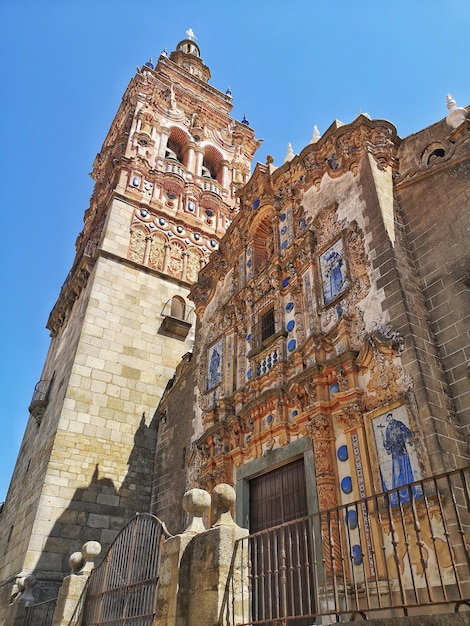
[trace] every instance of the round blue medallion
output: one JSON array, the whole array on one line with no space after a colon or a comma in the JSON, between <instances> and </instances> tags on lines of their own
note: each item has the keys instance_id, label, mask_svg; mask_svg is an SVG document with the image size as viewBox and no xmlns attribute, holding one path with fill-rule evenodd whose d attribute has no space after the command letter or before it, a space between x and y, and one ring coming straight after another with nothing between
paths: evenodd
<instances>
[{"instance_id":1,"label":"round blue medallion","mask_svg":"<svg viewBox=\"0 0 470 626\"><path fill-rule=\"evenodd\" d=\"M348 459L348 449L346 445L343 445L339 447L337 451L337 455L339 460L344 462L345 461Z\"/></svg>"},{"instance_id":2,"label":"round blue medallion","mask_svg":"<svg viewBox=\"0 0 470 626\"><path fill-rule=\"evenodd\" d=\"M360 545L357 544L352 546L351 550L352 554L352 558L354 565L361 565L363 561L362 551Z\"/></svg>"},{"instance_id":3,"label":"round blue medallion","mask_svg":"<svg viewBox=\"0 0 470 626\"><path fill-rule=\"evenodd\" d=\"M297 340L293 339L289 341L287 346L289 351L291 351L295 350L296 346L296 341Z\"/></svg>"},{"instance_id":4,"label":"round blue medallion","mask_svg":"<svg viewBox=\"0 0 470 626\"><path fill-rule=\"evenodd\" d=\"M285 308L287 312L289 312L293 310L294 306L295 305L291 302L289 302L286 306Z\"/></svg>"},{"instance_id":5,"label":"round blue medallion","mask_svg":"<svg viewBox=\"0 0 470 626\"><path fill-rule=\"evenodd\" d=\"M260 204L260 200L259 199L255 199L257 200L254 200L252 204L253 208L253 209L257 209L258 208Z\"/></svg>"},{"instance_id":6,"label":"round blue medallion","mask_svg":"<svg viewBox=\"0 0 470 626\"><path fill-rule=\"evenodd\" d=\"M345 494L349 494L351 493L353 488L352 485L352 480L350 476L346 476L348 477L343 478L341 482L341 489Z\"/></svg>"},{"instance_id":7,"label":"round blue medallion","mask_svg":"<svg viewBox=\"0 0 470 626\"><path fill-rule=\"evenodd\" d=\"M286 327L288 332L290 332L294 329L295 325L295 321L294 320L290 320L287 324Z\"/></svg>"},{"instance_id":8,"label":"round blue medallion","mask_svg":"<svg viewBox=\"0 0 470 626\"><path fill-rule=\"evenodd\" d=\"M352 510L348 510L346 518L347 524L348 524L350 529L353 530L357 528L358 522L358 516L356 510L350 509Z\"/></svg>"},{"instance_id":9,"label":"round blue medallion","mask_svg":"<svg viewBox=\"0 0 470 626\"><path fill-rule=\"evenodd\" d=\"M291 414L293 416L291 417L296 417L298 414L298 410L293 410Z\"/></svg>"},{"instance_id":10,"label":"round blue medallion","mask_svg":"<svg viewBox=\"0 0 470 626\"><path fill-rule=\"evenodd\" d=\"M267 422L270 423L272 422L273 418L272 414L271 414L267 416Z\"/></svg>"},{"instance_id":11,"label":"round blue medallion","mask_svg":"<svg viewBox=\"0 0 470 626\"><path fill-rule=\"evenodd\" d=\"M282 213L284 214L281 214L280 219L281 222L284 222L286 219L286 213Z\"/></svg>"},{"instance_id":12,"label":"round blue medallion","mask_svg":"<svg viewBox=\"0 0 470 626\"><path fill-rule=\"evenodd\" d=\"M250 379L251 379L252 375L252 371L250 368L247 372L247 378Z\"/></svg>"},{"instance_id":13,"label":"round blue medallion","mask_svg":"<svg viewBox=\"0 0 470 626\"><path fill-rule=\"evenodd\" d=\"M210 245L213 249L214 248L217 246L217 242L214 240L210 240Z\"/></svg>"},{"instance_id":14,"label":"round blue medallion","mask_svg":"<svg viewBox=\"0 0 470 626\"><path fill-rule=\"evenodd\" d=\"M159 218L159 224L162 226L164 226L166 223L165 219L161 218Z\"/></svg>"},{"instance_id":15,"label":"round blue medallion","mask_svg":"<svg viewBox=\"0 0 470 626\"><path fill-rule=\"evenodd\" d=\"M281 232L281 235L284 235L287 231L287 226L283 226L280 232Z\"/></svg>"},{"instance_id":16,"label":"round blue medallion","mask_svg":"<svg viewBox=\"0 0 470 626\"><path fill-rule=\"evenodd\" d=\"M136 176L134 176L132 180L132 184L134 187L138 187L140 184L140 178Z\"/></svg>"},{"instance_id":17,"label":"round blue medallion","mask_svg":"<svg viewBox=\"0 0 470 626\"><path fill-rule=\"evenodd\" d=\"M191 213L192 212L195 210L195 203L193 201L189 201L188 204L188 209Z\"/></svg>"},{"instance_id":18,"label":"round blue medallion","mask_svg":"<svg viewBox=\"0 0 470 626\"><path fill-rule=\"evenodd\" d=\"M148 212L145 210L141 210L140 213L141 216L145 218L146 216L147 218Z\"/></svg>"},{"instance_id":19,"label":"round blue medallion","mask_svg":"<svg viewBox=\"0 0 470 626\"><path fill-rule=\"evenodd\" d=\"M290 277L286 277L286 279L285 277L282 283L283 287L287 287L290 281Z\"/></svg>"},{"instance_id":20,"label":"round blue medallion","mask_svg":"<svg viewBox=\"0 0 470 626\"><path fill-rule=\"evenodd\" d=\"M331 385L330 384L329 392L330 390L330 395L337 393L340 391L339 386L340 385L336 382Z\"/></svg>"},{"instance_id":21,"label":"round blue medallion","mask_svg":"<svg viewBox=\"0 0 470 626\"><path fill-rule=\"evenodd\" d=\"M288 244L288 241L286 240L284 240L281 244L281 249L285 250Z\"/></svg>"}]
</instances>

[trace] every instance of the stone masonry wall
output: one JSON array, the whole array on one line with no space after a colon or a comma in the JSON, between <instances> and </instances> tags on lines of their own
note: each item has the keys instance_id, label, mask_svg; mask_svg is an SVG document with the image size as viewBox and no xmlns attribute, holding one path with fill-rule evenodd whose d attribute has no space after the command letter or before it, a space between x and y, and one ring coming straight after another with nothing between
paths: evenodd
<instances>
[{"instance_id":1,"label":"stone masonry wall","mask_svg":"<svg viewBox=\"0 0 470 626\"><path fill-rule=\"evenodd\" d=\"M178 379L176 393L169 392L163 407L161 407L162 412L157 418L159 422L155 457L154 484L153 488L151 513L164 520L170 532L174 534L182 531L185 525L184 512L179 504L187 487L187 470L191 447L191 437L193 433L192 421L195 381L193 363L186 363Z\"/></svg>"},{"instance_id":2,"label":"stone masonry wall","mask_svg":"<svg viewBox=\"0 0 470 626\"><path fill-rule=\"evenodd\" d=\"M457 419L467 440L470 432L470 382L468 376L468 364L470 360L470 301L469 294L470 256L468 250L468 241L470 230L470 191L468 183L470 176L470 162L468 151L462 141L454 146L448 139L450 129L443 121L405 140L401 153L405 180L397 185L397 194L407 231L407 235L423 292L430 321L434 332L435 344L444 368L450 396L448 406ZM437 141L445 153L443 157L430 157L429 163L422 158L425 147ZM454 152L461 157L454 156L452 165L445 162ZM449 437L449 433L443 432L443 437Z\"/></svg>"}]
</instances>

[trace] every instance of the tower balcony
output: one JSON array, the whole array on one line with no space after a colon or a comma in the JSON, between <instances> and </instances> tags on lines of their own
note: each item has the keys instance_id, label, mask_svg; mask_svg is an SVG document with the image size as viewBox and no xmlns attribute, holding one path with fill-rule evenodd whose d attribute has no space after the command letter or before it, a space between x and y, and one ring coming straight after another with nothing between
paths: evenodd
<instances>
[{"instance_id":1,"label":"tower balcony","mask_svg":"<svg viewBox=\"0 0 470 626\"><path fill-rule=\"evenodd\" d=\"M223 193L222 186L216 181L212 179L208 179L202 178L202 187L204 192L209 192L213 193L219 197L222 198Z\"/></svg>"},{"instance_id":2,"label":"tower balcony","mask_svg":"<svg viewBox=\"0 0 470 626\"><path fill-rule=\"evenodd\" d=\"M164 169L165 173L172 174L176 175L185 180L187 176L187 171L185 167L178 161L171 159L166 159L164 163Z\"/></svg>"},{"instance_id":3,"label":"tower balcony","mask_svg":"<svg viewBox=\"0 0 470 626\"><path fill-rule=\"evenodd\" d=\"M40 424L49 400L49 395L53 380L53 376L51 380L42 379L36 384L28 410L30 414L34 417L38 425Z\"/></svg>"},{"instance_id":4,"label":"tower balcony","mask_svg":"<svg viewBox=\"0 0 470 626\"><path fill-rule=\"evenodd\" d=\"M189 306L177 297L174 297L166 302L161 313L163 320L161 329L167 334L180 339L186 339L194 320L195 309Z\"/></svg>"}]
</instances>

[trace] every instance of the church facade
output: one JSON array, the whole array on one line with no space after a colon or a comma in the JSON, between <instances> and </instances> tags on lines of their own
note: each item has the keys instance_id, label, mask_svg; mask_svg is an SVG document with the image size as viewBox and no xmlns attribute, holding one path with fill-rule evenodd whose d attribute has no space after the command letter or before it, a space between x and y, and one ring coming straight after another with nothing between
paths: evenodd
<instances>
[{"instance_id":1,"label":"church facade","mask_svg":"<svg viewBox=\"0 0 470 626\"><path fill-rule=\"evenodd\" d=\"M193 365L187 365L164 401L160 430L172 429L179 419L172 409L172 399L193 369L197 403L191 388L187 408L194 407L192 445L189 459L188 486L211 488L220 481L236 485L242 494L253 478L300 456L314 470L306 480L314 483L312 503L324 510L370 494L386 491L467 463L469 400L467 355L469 334L468 263L465 240L468 224L468 121L454 130L443 121L405 140L399 138L392 124L360 116L349 125L333 124L325 134L279 168L258 164L248 184L240 191L241 209L191 291L198 317ZM240 521L249 526L250 507L246 500L239 510ZM271 525L285 520L274 518Z\"/></svg>"},{"instance_id":2,"label":"church facade","mask_svg":"<svg viewBox=\"0 0 470 626\"><path fill-rule=\"evenodd\" d=\"M256 166L250 178L250 163L259 144L247 123L230 118L231 96L209 86L210 73L191 34L167 57L143 66L132 80L94 166L95 188L77 244L77 256L48 322L52 340L1 519L1 603L6 613L17 592L16 580L33 573L37 578L36 599L51 598L67 570L67 556L91 538L108 546L123 523L137 511L149 511L164 520L172 534L185 528L180 499L189 487L212 488L227 482L237 490L236 522L253 532L386 491L399 499L400 487L469 463L470 391L470 307L469 302L470 126L466 112L449 100L449 117L403 140L391 123L361 115L347 125L337 122L277 169L271 160ZM407 499L420 495L405 488Z\"/></svg>"}]
</instances>

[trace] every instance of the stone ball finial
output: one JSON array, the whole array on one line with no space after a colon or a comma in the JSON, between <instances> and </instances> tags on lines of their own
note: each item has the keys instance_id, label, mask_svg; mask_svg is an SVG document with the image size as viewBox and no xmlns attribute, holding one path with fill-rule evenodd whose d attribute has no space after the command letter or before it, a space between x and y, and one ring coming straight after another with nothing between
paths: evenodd
<instances>
[{"instance_id":1,"label":"stone ball finial","mask_svg":"<svg viewBox=\"0 0 470 626\"><path fill-rule=\"evenodd\" d=\"M447 108L449 109L449 113L446 118L446 122L451 128L456 129L465 121L467 113L466 109L462 107L458 107L455 101L450 94L447 94Z\"/></svg>"},{"instance_id":2,"label":"stone ball finial","mask_svg":"<svg viewBox=\"0 0 470 626\"><path fill-rule=\"evenodd\" d=\"M205 527L202 520L202 517L205 512L209 510L211 502L211 497L209 493L202 489L194 488L184 494L182 503L183 509L189 515L189 523L185 531L187 533L199 533L205 531Z\"/></svg>"},{"instance_id":3,"label":"stone ball finial","mask_svg":"<svg viewBox=\"0 0 470 626\"><path fill-rule=\"evenodd\" d=\"M89 561L94 561L97 556L101 553L101 544L96 541L89 541L82 545L82 550L81 552L84 560Z\"/></svg>"},{"instance_id":4,"label":"stone ball finial","mask_svg":"<svg viewBox=\"0 0 470 626\"><path fill-rule=\"evenodd\" d=\"M194 488L185 493L183 497L183 508L185 512L192 513L197 513L201 514L208 510L210 506L211 500L210 494L206 491L202 489Z\"/></svg>"},{"instance_id":5,"label":"stone ball finial","mask_svg":"<svg viewBox=\"0 0 470 626\"><path fill-rule=\"evenodd\" d=\"M72 574L75 574L80 570L84 563L84 558L83 560L82 552L76 552L72 553L69 558L68 563Z\"/></svg>"},{"instance_id":6,"label":"stone ball finial","mask_svg":"<svg viewBox=\"0 0 470 626\"><path fill-rule=\"evenodd\" d=\"M215 512L215 520L213 526L222 525L235 525L231 514L231 510L236 500L236 494L234 488L228 484L222 483L214 487L211 497Z\"/></svg>"},{"instance_id":7,"label":"stone ball finial","mask_svg":"<svg viewBox=\"0 0 470 626\"><path fill-rule=\"evenodd\" d=\"M96 541L89 541L83 544L81 552L84 563L79 575L89 575L94 566L94 561L97 556L101 553L101 544Z\"/></svg>"}]
</instances>

